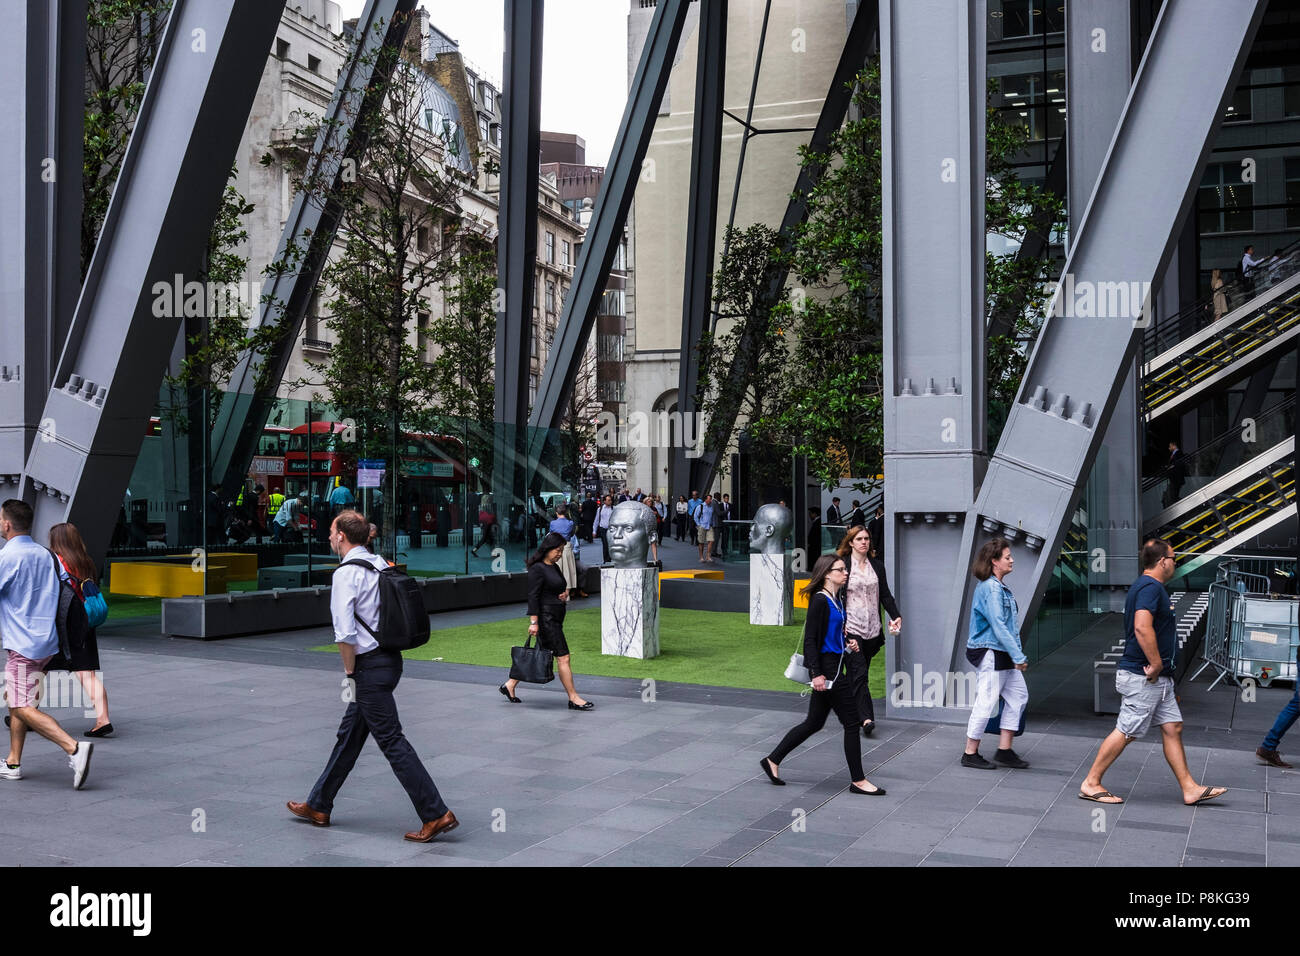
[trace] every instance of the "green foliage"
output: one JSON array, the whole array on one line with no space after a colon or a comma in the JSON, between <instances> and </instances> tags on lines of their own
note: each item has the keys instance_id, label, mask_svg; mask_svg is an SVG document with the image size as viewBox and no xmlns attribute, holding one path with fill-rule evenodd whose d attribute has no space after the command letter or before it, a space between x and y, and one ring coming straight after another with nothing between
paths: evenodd
<instances>
[{"instance_id":1,"label":"green foliage","mask_svg":"<svg viewBox=\"0 0 1300 956\"><path fill-rule=\"evenodd\" d=\"M441 409L445 415L458 417L468 424L467 457L480 459L480 472L490 474L493 457L492 437L495 414L494 362L497 319L493 301L497 283L496 257L491 248L480 242L466 244L454 264L452 280L443 287L447 314L432 320L426 338L440 349L430 367L438 387Z\"/></svg>"},{"instance_id":2,"label":"green foliage","mask_svg":"<svg viewBox=\"0 0 1300 956\"><path fill-rule=\"evenodd\" d=\"M272 160L289 167L295 188L314 204L336 199L342 208L341 231L321 278L333 295L326 324L333 334L329 360L309 365L319 380L295 382L292 386L325 386L340 415L357 424L360 454L379 453L392 442L394 429L433 430L442 421L433 406L446 397L444 375L428 360L427 344L415 335L421 316L429 314L429 294L456 275L456 251L462 237L486 232L483 223L468 223L456 203L468 180L451 161L438 132L427 128L425 114L434 80L397 50L381 48L367 53L354 40L344 72L362 57L374 68L368 107L362 109L360 92L344 101L352 105L353 141L367 144L360 160L345 147L329 150L314 165L298 168L299 149L314 139L322 120L300 116L300 126ZM293 249L273 269L293 269L305 258L306 249Z\"/></svg>"},{"instance_id":3,"label":"green foliage","mask_svg":"<svg viewBox=\"0 0 1300 956\"><path fill-rule=\"evenodd\" d=\"M158 45L173 0L89 0L87 11L86 82L83 148L83 206L81 230L81 273L84 278L100 232L145 89L145 81L157 55Z\"/></svg>"},{"instance_id":4,"label":"green foliage","mask_svg":"<svg viewBox=\"0 0 1300 956\"><path fill-rule=\"evenodd\" d=\"M827 488L850 476L874 477L883 471L883 380L881 124L879 61L873 59L854 80L851 117L831 138L824 154L801 148L801 163L816 184L805 196L809 215L784 248L765 226L744 231L753 244L723 258L715 277L720 309L739 291L736 332L701 342L701 392L714 398L707 448L724 449L740 410L749 413L748 433L756 440L807 457L809 470ZM996 315L1011 332L989 338L987 364L991 441L995 441L1018 388L1040 321L1044 285L1051 263L1044 258L986 255L986 320ZM1012 124L990 109L987 117L986 230L1020 244L1033 235L1047 237L1063 223L1063 202L1038 184L1021 181L1012 162L1028 145L1028 129ZM798 285L775 302L762 301L755 278L755 262L787 263ZM791 344L777 376L759 375L761 362L778 331ZM725 373L738 355L737 374L728 380Z\"/></svg>"}]
</instances>

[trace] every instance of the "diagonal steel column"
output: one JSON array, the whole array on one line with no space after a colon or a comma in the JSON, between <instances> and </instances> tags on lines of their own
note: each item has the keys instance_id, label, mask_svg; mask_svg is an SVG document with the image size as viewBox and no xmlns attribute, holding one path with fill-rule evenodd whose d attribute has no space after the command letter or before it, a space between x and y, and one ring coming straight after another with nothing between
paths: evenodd
<instances>
[{"instance_id":1,"label":"diagonal steel column","mask_svg":"<svg viewBox=\"0 0 1300 956\"><path fill-rule=\"evenodd\" d=\"M696 414L699 364L697 350L712 311L712 279L717 221L717 198L722 145L722 117L726 67L727 0L713 0L701 9L697 41L697 65L690 177L678 393L678 406L683 423ZM672 473L678 477L679 487L697 488L697 458L689 457L684 442L672 450L674 462ZM684 427L683 434L702 435L699 428Z\"/></svg>"},{"instance_id":2,"label":"diagonal steel column","mask_svg":"<svg viewBox=\"0 0 1300 956\"><path fill-rule=\"evenodd\" d=\"M562 418L565 400L581 364L584 347L590 336L600 298L622 235L660 103L670 77L672 65L688 9L688 0L663 0L657 6L648 31L642 56L629 90L628 101L598 195L550 353L528 421L532 429L556 428ZM535 448L541 439L535 432L529 443Z\"/></svg>"},{"instance_id":3,"label":"diagonal steel column","mask_svg":"<svg viewBox=\"0 0 1300 956\"><path fill-rule=\"evenodd\" d=\"M962 578L966 571L959 553L962 530L957 518L968 506L985 471L984 275L986 8L982 0L881 0L884 379L885 411L886 558L905 622L905 634L887 641L887 674L950 670L943 639L953 629L952 608L932 598L936 585ZM923 694L924 680L901 682L889 699L890 712L911 713Z\"/></svg>"},{"instance_id":4,"label":"diagonal steel column","mask_svg":"<svg viewBox=\"0 0 1300 956\"><path fill-rule=\"evenodd\" d=\"M824 153L831 136L843 122L852 98L849 87L875 45L879 27L879 5L877 0L863 0L858 5L808 147L813 152ZM803 167L798 176L778 233L788 243L796 228L808 218L806 197L820 180L821 171ZM751 373L750 368L758 338L756 334L742 333L727 377L730 386L726 393L734 396ZM712 485L724 448L712 449L705 447L695 465L698 487L705 488ZM716 400L710 407L710 419L727 423L726 433L732 433L739 413L739 400ZM786 283L787 273L783 270L775 270L767 290L767 301L775 301Z\"/></svg>"},{"instance_id":5,"label":"diagonal steel column","mask_svg":"<svg viewBox=\"0 0 1300 956\"><path fill-rule=\"evenodd\" d=\"M77 523L94 558L101 558L107 548L119 503L133 468L181 320L169 307L176 276L198 275L216 210L284 7L284 0L177 0L168 24L44 410L57 438L34 444L23 478L23 495L35 505L37 537L61 520Z\"/></svg>"},{"instance_id":6,"label":"diagonal steel column","mask_svg":"<svg viewBox=\"0 0 1300 956\"><path fill-rule=\"evenodd\" d=\"M1079 236L1081 222L1106 157L1106 151L1124 109L1132 83L1131 0L1092 0L1066 5L1066 35L1066 156L1068 164L1068 205L1071 243ZM1087 519L1089 556L1100 548L1105 559L1100 571L1089 559L1090 606L1122 609L1124 592L1138 574L1141 451L1138 430L1136 361L1131 359L1115 411L1105 432L1102 452L1091 474Z\"/></svg>"},{"instance_id":7,"label":"diagonal steel column","mask_svg":"<svg viewBox=\"0 0 1300 956\"><path fill-rule=\"evenodd\" d=\"M508 521L510 504L522 504L526 498L527 469L518 466L526 447L523 427L529 413L530 339L534 334L535 272L537 267L541 80L544 0L505 0L503 123L498 238L498 288L504 292L503 308L497 313L495 373L495 418L493 481L499 520Z\"/></svg>"},{"instance_id":8,"label":"diagonal steel column","mask_svg":"<svg viewBox=\"0 0 1300 956\"><path fill-rule=\"evenodd\" d=\"M291 263L289 270L271 275L265 282L256 327L279 326L283 333L274 348L265 353L245 354L235 368L211 438L211 482L222 484L230 498L248 470L318 282L341 222L342 208L333 195L324 202L301 191L294 200L273 261ZM366 145L364 137L352 135L358 117L380 106L379 97L367 91L386 82L379 49L397 47L405 38L416 0L369 0L356 26L358 50L341 72L304 172L305 181L338 183L348 159L359 169Z\"/></svg>"},{"instance_id":9,"label":"diagonal steel column","mask_svg":"<svg viewBox=\"0 0 1300 956\"><path fill-rule=\"evenodd\" d=\"M1164 4L1065 267L1065 273L1026 371L1020 393L974 507L969 509L960 558L969 562L980 542L997 533L1011 540L1017 568L1010 583L1018 596L1022 627L1034 620L1084 479L1092 465L1123 385L1123 374L1140 343L1141 306L1148 301L1150 286L1179 236L1179 223L1264 11L1264 1L1219 5L1212 20L1195 4ZM938 667L954 658L963 640L973 578L958 578L949 602L953 612L941 646L928 650Z\"/></svg>"},{"instance_id":10,"label":"diagonal steel column","mask_svg":"<svg viewBox=\"0 0 1300 956\"><path fill-rule=\"evenodd\" d=\"M26 0L14 4L6 30L0 36L0 100L19 106L24 129L0 142L0 166L7 189L0 191L0 476L16 485L38 431L53 372L70 323L80 283L79 231L81 218L86 0Z\"/></svg>"}]
</instances>

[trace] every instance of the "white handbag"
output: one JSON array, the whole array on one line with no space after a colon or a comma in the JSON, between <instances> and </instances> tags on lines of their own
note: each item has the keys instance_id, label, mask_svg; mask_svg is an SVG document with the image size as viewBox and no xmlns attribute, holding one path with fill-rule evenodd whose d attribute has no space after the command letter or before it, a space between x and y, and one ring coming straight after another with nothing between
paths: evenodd
<instances>
[{"instance_id":1,"label":"white handbag","mask_svg":"<svg viewBox=\"0 0 1300 956\"><path fill-rule=\"evenodd\" d=\"M805 685L810 684L812 679L809 669L804 665L804 654L796 652L791 655L789 663L784 673L785 678Z\"/></svg>"}]
</instances>

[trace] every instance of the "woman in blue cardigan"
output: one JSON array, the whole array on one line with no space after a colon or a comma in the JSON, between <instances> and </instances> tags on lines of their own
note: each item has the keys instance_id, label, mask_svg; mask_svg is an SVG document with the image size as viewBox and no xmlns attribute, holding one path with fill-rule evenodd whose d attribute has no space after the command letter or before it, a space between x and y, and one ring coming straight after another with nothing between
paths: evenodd
<instances>
[{"instance_id":1,"label":"woman in blue cardigan","mask_svg":"<svg viewBox=\"0 0 1300 956\"><path fill-rule=\"evenodd\" d=\"M1027 668L1027 658L1023 651L1018 632L1018 607L1010 590L1002 581L1011 572L1014 562L1009 542L1000 536L987 542L979 550L971 571L980 582L973 597L966 657L977 668L978 680L976 697L968 724L965 751L961 759L961 766L978 769L1026 769L1030 765L1015 753L1011 746L1029 696L1023 673ZM991 763L978 753L980 740L989 721L998 714L999 698L1005 700L1000 723L1000 747Z\"/></svg>"},{"instance_id":2,"label":"woman in blue cardigan","mask_svg":"<svg viewBox=\"0 0 1300 956\"><path fill-rule=\"evenodd\" d=\"M804 632L804 661L812 677L812 691L808 715L803 722L789 731L775 750L759 763L773 785L785 785L779 775L779 765L787 754L823 727L830 712L834 710L843 727L845 754L851 777L850 792L859 795L885 795L886 789L874 786L864 775L858 733L860 722L851 682L845 672L845 654L858 651L857 642L845 638L845 612L837 596L844 584L847 572L844 558L832 553L818 557L809 584L802 590L809 600Z\"/></svg>"}]
</instances>

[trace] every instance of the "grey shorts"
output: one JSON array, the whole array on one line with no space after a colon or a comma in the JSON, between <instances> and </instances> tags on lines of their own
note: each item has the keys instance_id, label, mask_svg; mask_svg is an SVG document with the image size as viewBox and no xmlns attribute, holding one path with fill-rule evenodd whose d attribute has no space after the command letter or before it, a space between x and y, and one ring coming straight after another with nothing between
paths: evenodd
<instances>
[{"instance_id":1,"label":"grey shorts","mask_svg":"<svg viewBox=\"0 0 1300 956\"><path fill-rule=\"evenodd\" d=\"M1183 719L1176 700L1173 679L1162 675L1152 684L1142 675L1121 669L1116 671L1116 689L1123 699L1116 729L1132 739L1144 736L1153 722L1158 725L1179 722Z\"/></svg>"}]
</instances>

